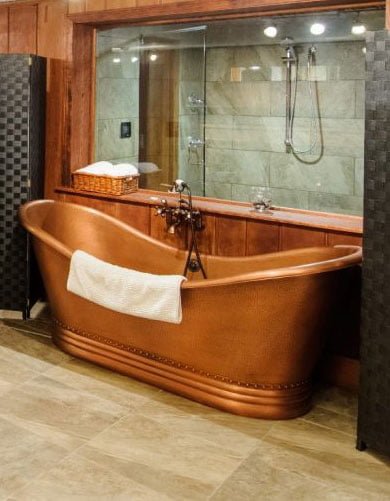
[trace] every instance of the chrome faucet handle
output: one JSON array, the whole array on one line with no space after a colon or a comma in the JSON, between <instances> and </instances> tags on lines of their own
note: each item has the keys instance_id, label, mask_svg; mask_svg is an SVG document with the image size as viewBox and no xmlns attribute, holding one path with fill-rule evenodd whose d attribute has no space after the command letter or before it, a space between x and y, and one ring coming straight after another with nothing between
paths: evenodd
<instances>
[{"instance_id":1,"label":"chrome faucet handle","mask_svg":"<svg viewBox=\"0 0 390 501\"><path fill-rule=\"evenodd\" d=\"M188 138L188 148L192 148L196 149L204 146L205 145L205 141L202 140L202 139L190 136Z\"/></svg>"},{"instance_id":2,"label":"chrome faucet handle","mask_svg":"<svg viewBox=\"0 0 390 501\"><path fill-rule=\"evenodd\" d=\"M250 195L250 201L252 205L255 212L265 212L269 211L272 207L272 203L271 194L269 190L262 188L256 187L252 187Z\"/></svg>"}]
</instances>

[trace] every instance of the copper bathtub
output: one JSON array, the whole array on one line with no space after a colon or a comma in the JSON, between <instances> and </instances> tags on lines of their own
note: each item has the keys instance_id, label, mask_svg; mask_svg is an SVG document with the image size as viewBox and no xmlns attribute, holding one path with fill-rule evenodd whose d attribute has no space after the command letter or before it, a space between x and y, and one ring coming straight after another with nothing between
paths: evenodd
<instances>
[{"instance_id":1,"label":"copper bathtub","mask_svg":"<svg viewBox=\"0 0 390 501\"><path fill-rule=\"evenodd\" d=\"M192 279L182 285L183 322L179 325L143 319L114 312L87 301L67 291L66 284L72 251L80 249L113 264L155 274L182 274L186 254L149 237L114 218L89 208L72 204L43 200L27 204L20 209L21 224L33 235L33 243L45 284L55 323L54 342L66 352L189 398L236 414L273 419L293 418L306 412L310 405L311 388L310 378L324 343L324 338L331 325L361 261L361 247L346 246L310 248L250 257L230 258L205 255L203 259L209 278L205 280Z\"/></svg>"}]
</instances>

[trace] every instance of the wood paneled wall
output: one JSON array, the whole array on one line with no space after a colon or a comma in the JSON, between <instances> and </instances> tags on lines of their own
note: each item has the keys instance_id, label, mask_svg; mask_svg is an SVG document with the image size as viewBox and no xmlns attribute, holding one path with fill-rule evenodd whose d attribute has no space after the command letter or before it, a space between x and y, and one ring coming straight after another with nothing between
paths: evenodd
<instances>
[{"instance_id":1,"label":"wood paneled wall","mask_svg":"<svg viewBox=\"0 0 390 501\"><path fill-rule=\"evenodd\" d=\"M362 237L358 234L291 224L286 224L277 222L259 221L250 218L230 216L201 211L205 215L204 224L204 230L199 233L201 251L207 253L223 256L246 256L320 245L362 245ZM133 226L144 233L160 240L173 247L181 249L187 249L189 244L189 236L185 229L178 231L173 235L167 233L165 219L155 216L155 208L148 204L124 202L112 199L108 200L101 196L69 192L59 194L60 200L83 205L94 208L117 218Z\"/></svg>"},{"instance_id":2,"label":"wood paneled wall","mask_svg":"<svg viewBox=\"0 0 390 501\"><path fill-rule=\"evenodd\" d=\"M68 18L68 0L39 0L35 2L29 1L9 4L5 3L0 6L0 53L25 53L36 54L47 58L47 91L46 114L46 148L45 171L45 194L52 199L55 195L55 188L63 182L63 172L66 172L69 161L69 140L70 136L69 125L70 81L70 67L72 55L72 23Z\"/></svg>"}]
</instances>

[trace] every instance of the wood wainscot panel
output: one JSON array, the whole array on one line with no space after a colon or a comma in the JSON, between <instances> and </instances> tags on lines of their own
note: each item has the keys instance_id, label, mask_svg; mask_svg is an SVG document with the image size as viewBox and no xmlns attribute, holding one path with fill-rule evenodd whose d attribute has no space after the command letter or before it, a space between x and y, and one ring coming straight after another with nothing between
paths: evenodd
<instances>
[{"instance_id":1,"label":"wood wainscot panel","mask_svg":"<svg viewBox=\"0 0 390 501\"><path fill-rule=\"evenodd\" d=\"M37 54L37 5L13 5L9 7L9 53L22 53Z\"/></svg>"},{"instance_id":2,"label":"wood wainscot panel","mask_svg":"<svg viewBox=\"0 0 390 501\"><path fill-rule=\"evenodd\" d=\"M247 223L246 248L246 256L275 252L279 251L280 239L280 226L279 224L263 222L257 222L252 220L248 220Z\"/></svg>"},{"instance_id":3,"label":"wood wainscot panel","mask_svg":"<svg viewBox=\"0 0 390 501\"><path fill-rule=\"evenodd\" d=\"M216 239L215 250L216 255L225 256L245 256L246 250L246 220L239 218L218 216L216 220Z\"/></svg>"},{"instance_id":4,"label":"wood wainscot panel","mask_svg":"<svg viewBox=\"0 0 390 501\"><path fill-rule=\"evenodd\" d=\"M81 205L95 209L105 213L111 216L116 217L117 207L117 202L108 201L103 199L94 198L92 194L92 196L82 196L65 194L60 196L60 201L64 201Z\"/></svg>"},{"instance_id":5,"label":"wood wainscot panel","mask_svg":"<svg viewBox=\"0 0 390 501\"><path fill-rule=\"evenodd\" d=\"M8 34L9 28L9 12L7 7L1 7L0 10L0 52L3 53L8 53L9 47L9 38Z\"/></svg>"},{"instance_id":6,"label":"wood wainscot panel","mask_svg":"<svg viewBox=\"0 0 390 501\"><path fill-rule=\"evenodd\" d=\"M139 230L148 235L150 234L150 213L151 209L148 205L134 204L129 204L117 203L116 212L116 217L127 224Z\"/></svg>"},{"instance_id":7,"label":"wood wainscot panel","mask_svg":"<svg viewBox=\"0 0 390 501\"><path fill-rule=\"evenodd\" d=\"M215 238L216 216L211 215L202 213L203 229L197 233L197 239L199 251L203 254L215 254Z\"/></svg>"},{"instance_id":8,"label":"wood wainscot panel","mask_svg":"<svg viewBox=\"0 0 390 501\"><path fill-rule=\"evenodd\" d=\"M331 246L338 245L355 245L362 246L362 236L356 234L352 234L337 232L329 232L327 235L327 245Z\"/></svg>"},{"instance_id":9,"label":"wood wainscot panel","mask_svg":"<svg viewBox=\"0 0 390 501\"><path fill-rule=\"evenodd\" d=\"M75 24L73 30L73 60L71 110L71 156L70 160L71 172L89 164L91 160L91 153L93 141L92 126L94 119L94 94L91 90L94 88L95 76L94 56L95 50L95 30L90 26Z\"/></svg>"},{"instance_id":10,"label":"wood wainscot panel","mask_svg":"<svg viewBox=\"0 0 390 501\"><path fill-rule=\"evenodd\" d=\"M134 7L136 6L136 0L106 0L106 10L116 9Z\"/></svg>"},{"instance_id":11,"label":"wood wainscot panel","mask_svg":"<svg viewBox=\"0 0 390 501\"><path fill-rule=\"evenodd\" d=\"M68 13L71 14L77 14L85 12L86 8L86 0L68 0Z\"/></svg>"},{"instance_id":12,"label":"wood wainscot panel","mask_svg":"<svg viewBox=\"0 0 390 501\"><path fill-rule=\"evenodd\" d=\"M85 8L87 12L92 11L101 11L105 10L106 4L106 0L86 0L86 6Z\"/></svg>"},{"instance_id":13,"label":"wood wainscot panel","mask_svg":"<svg viewBox=\"0 0 390 501\"><path fill-rule=\"evenodd\" d=\"M137 0L136 5L138 6L136 7L141 7L148 6L157 5L161 3L161 1L159 0Z\"/></svg>"},{"instance_id":14,"label":"wood wainscot panel","mask_svg":"<svg viewBox=\"0 0 390 501\"><path fill-rule=\"evenodd\" d=\"M174 234L168 232L165 218L163 218L155 214L155 210L152 208L150 211L150 236L172 247L179 249L188 249L188 235L187 226L177 227Z\"/></svg>"},{"instance_id":15,"label":"wood wainscot panel","mask_svg":"<svg viewBox=\"0 0 390 501\"><path fill-rule=\"evenodd\" d=\"M47 58L46 105L46 136L45 159L45 198L56 198L55 190L58 185L68 182L69 148L69 103L70 75L70 62L72 55L72 24L67 16L68 0L49 0L38 3L38 55Z\"/></svg>"},{"instance_id":16,"label":"wood wainscot panel","mask_svg":"<svg viewBox=\"0 0 390 501\"><path fill-rule=\"evenodd\" d=\"M287 250L307 247L324 246L326 243L326 233L323 231L300 226L282 225L281 230L281 239L280 250Z\"/></svg>"}]
</instances>

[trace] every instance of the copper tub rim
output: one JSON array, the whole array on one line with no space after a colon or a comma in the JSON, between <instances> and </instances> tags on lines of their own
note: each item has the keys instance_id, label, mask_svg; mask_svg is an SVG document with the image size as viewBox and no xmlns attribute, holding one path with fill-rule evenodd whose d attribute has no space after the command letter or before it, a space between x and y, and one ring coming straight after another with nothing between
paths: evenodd
<instances>
[{"instance_id":1,"label":"copper tub rim","mask_svg":"<svg viewBox=\"0 0 390 501\"><path fill-rule=\"evenodd\" d=\"M283 256L294 255L301 252L306 253L312 251L336 248L342 248L350 250L349 254L307 264L295 265L227 276L222 278L182 282L181 289L198 289L228 285L286 278L296 276L303 276L334 271L341 268L350 267L361 263L362 257L362 247L354 245L336 245L332 247L318 246L275 252L262 255L267 257L278 256L283 252ZM40 227L36 226L29 218L29 209L38 205L56 205L71 206L105 219L125 231L131 231L135 236L148 242L175 256L185 258L187 251L176 249L144 233L114 217L93 208L73 203L46 199L42 199L26 203L19 208L19 216L24 226L32 235L51 247L70 260L74 251L56 239ZM216 261L220 260L226 262L240 260L249 261L259 259L261 255L233 257L212 255L212 259Z\"/></svg>"}]
</instances>

